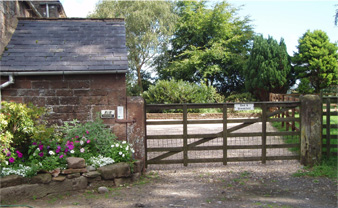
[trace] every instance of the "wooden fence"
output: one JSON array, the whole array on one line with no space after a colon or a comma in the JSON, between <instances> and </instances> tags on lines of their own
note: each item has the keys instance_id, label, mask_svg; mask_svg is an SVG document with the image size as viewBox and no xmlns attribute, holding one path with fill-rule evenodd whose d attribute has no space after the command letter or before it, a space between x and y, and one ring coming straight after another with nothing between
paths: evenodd
<instances>
[{"instance_id":1,"label":"wooden fence","mask_svg":"<svg viewBox=\"0 0 338 208\"><path fill-rule=\"evenodd\" d=\"M256 108L261 108L262 112L260 117L240 119L232 119L227 117L228 109L232 109L239 104L234 103L212 104L180 104L146 105L145 113L152 110L183 109L183 116L181 120L174 120L146 121L146 129L150 125L183 125L183 130L181 134L170 135L169 132L165 135L146 135L146 165L153 164L184 164L185 167L190 163L222 162L225 166L229 162L254 161L260 161L265 164L267 160L290 160L299 159L299 152L291 154L281 155L272 155L267 154L267 149L287 149L300 147L300 131L289 131L267 131L267 122L300 122L300 118L291 117L273 118L277 115L295 108L299 108L301 102L256 102L251 104ZM218 119L188 120L188 109L197 109L215 108L222 109L223 113L223 119ZM222 131L211 134L188 134L188 124L222 124ZM205 150L218 151L222 152L221 157L207 158L189 158L187 154L191 151L206 151ZM228 151L235 150L244 150L242 149L253 150L260 150L260 154L254 157L250 156L242 156L229 157ZM182 141L179 146L171 146L163 145L150 147L147 142L152 140L160 141L167 140L178 140ZM239 145L228 144L229 139L234 137L239 138L245 138L252 137L259 143L242 143ZM238 132L236 131L258 122L261 127L261 132ZM296 138L293 143L285 143L279 141L286 136L295 136ZM215 145L208 145L208 142L219 137L223 143ZM279 142L276 143L270 141L267 143L269 137L277 139ZM178 158L171 157L179 153L184 157ZM149 153L158 153L154 156L149 158ZM239 124L228 128L228 124L235 124ZM271 112L269 109L277 109Z\"/></svg>"},{"instance_id":2,"label":"wooden fence","mask_svg":"<svg viewBox=\"0 0 338 208\"><path fill-rule=\"evenodd\" d=\"M338 155L337 151L338 145L337 147L338 141L338 124L332 124L331 121L337 121L338 117L337 105L338 101L338 97L333 97L325 96L321 93L322 105L323 103L322 116L322 131L323 135L322 136L322 146L323 154L329 157L332 155Z\"/></svg>"}]
</instances>

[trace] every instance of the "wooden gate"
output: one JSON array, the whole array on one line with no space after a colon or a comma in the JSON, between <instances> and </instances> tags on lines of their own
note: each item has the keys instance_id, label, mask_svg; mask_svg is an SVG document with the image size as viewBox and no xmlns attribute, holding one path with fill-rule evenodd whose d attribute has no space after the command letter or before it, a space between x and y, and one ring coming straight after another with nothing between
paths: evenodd
<instances>
[{"instance_id":1,"label":"wooden gate","mask_svg":"<svg viewBox=\"0 0 338 208\"><path fill-rule=\"evenodd\" d=\"M299 160L300 138L300 132L296 130L286 131L281 131L271 127L270 123L293 122L300 124L300 117L278 118L278 115L300 107L300 102L254 102L253 105L259 116L248 118L228 118L229 112L235 112L233 108L239 105L235 103L213 104L174 104L152 105L146 105L145 113L153 111L159 111L176 109L182 112L182 118L178 120L146 120L146 165L155 164L182 164L186 166L190 163L198 163L221 162L225 166L229 162L254 161L260 161L265 164L267 160ZM213 109L220 109L223 113L221 119L188 119L188 111L194 109ZM218 124L221 131L209 133L200 133L199 129L210 124ZM164 128L166 126L171 127L161 130L167 133L157 134L157 129L149 135L149 127L159 126ZM208 155L199 153L205 151L212 152L216 151L220 154ZM188 129L190 125L197 125L197 129L188 133ZM253 130L241 131L253 124L257 126ZM189 152L196 152L197 157L191 156ZM176 131L176 134L170 134L170 131ZM272 150L282 150L277 152ZM242 153L245 149L246 154ZM218 141L211 143L214 140Z\"/></svg>"}]
</instances>

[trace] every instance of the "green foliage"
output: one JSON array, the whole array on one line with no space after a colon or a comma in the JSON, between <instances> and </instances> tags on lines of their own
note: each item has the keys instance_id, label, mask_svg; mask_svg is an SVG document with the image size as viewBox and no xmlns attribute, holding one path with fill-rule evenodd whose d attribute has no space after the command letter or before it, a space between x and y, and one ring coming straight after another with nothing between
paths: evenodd
<instances>
[{"instance_id":1,"label":"green foliage","mask_svg":"<svg viewBox=\"0 0 338 208\"><path fill-rule=\"evenodd\" d=\"M293 60L292 60L295 65L295 70L301 80L301 89L298 91L304 91L304 86L310 85L310 92L313 91L316 93L319 93L321 89L334 85L338 85L338 48L337 44L330 43L329 39L326 33L320 30L315 30L312 32L308 31L298 40L299 44L297 47L299 51L294 54Z\"/></svg>"},{"instance_id":2,"label":"green foliage","mask_svg":"<svg viewBox=\"0 0 338 208\"><path fill-rule=\"evenodd\" d=\"M225 2L221 2L208 9L205 1L179 1L177 4L177 11L179 18L174 35L171 41L172 49L159 58L157 71L162 79L174 78L178 80L181 79L191 82L204 82L208 85L212 85L222 90L222 92L237 91L243 86L242 68L247 56L249 41L252 37L253 32L251 27L247 18L241 19L236 16L237 9Z\"/></svg>"},{"instance_id":3,"label":"green foliage","mask_svg":"<svg viewBox=\"0 0 338 208\"><path fill-rule=\"evenodd\" d=\"M289 87L289 80L291 69L290 59L287 53L286 46L283 39L279 43L270 36L266 39L261 35L254 37L253 46L251 50L249 60L245 69L245 83L246 89L254 94L258 98L264 101L268 101L270 92L277 93L285 93Z\"/></svg>"},{"instance_id":4,"label":"green foliage","mask_svg":"<svg viewBox=\"0 0 338 208\"><path fill-rule=\"evenodd\" d=\"M329 158L324 158L320 164L316 165L313 167L306 167L302 170L301 170L294 174L294 176L302 176L321 177L327 177L335 179L338 179L338 165L337 167L338 162L337 157L331 157L328 159Z\"/></svg>"},{"instance_id":5,"label":"green foliage","mask_svg":"<svg viewBox=\"0 0 338 208\"><path fill-rule=\"evenodd\" d=\"M233 94L229 96L225 99L227 103L228 102L253 102L257 101L254 96L250 93L243 93L239 94Z\"/></svg>"},{"instance_id":6,"label":"green foliage","mask_svg":"<svg viewBox=\"0 0 338 208\"><path fill-rule=\"evenodd\" d=\"M148 104L159 104L182 103L212 103L223 102L224 98L217 93L215 88L211 86L207 86L203 84L199 85L187 82L180 80L179 81L173 80L170 81L160 80L155 85L150 87L148 91L144 92L142 96Z\"/></svg>"},{"instance_id":7,"label":"green foliage","mask_svg":"<svg viewBox=\"0 0 338 208\"><path fill-rule=\"evenodd\" d=\"M90 15L90 17L99 18L125 18L126 34L126 43L128 50L128 55L129 65L132 70L136 70L138 79L138 84L142 91L143 87L142 82L141 72L146 65L151 63L154 56L155 56L165 48L171 35L172 35L175 23L177 18L173 11L173 4L169 1L100 1L96 6L94 13Z\"/></svg>"},{"instance_id":8,"label":"green foliage","mask_svg":"<svg viewBox=\"0 0 338 208\"><path fill-rule=\"evenodd\" d=\"M26 154L28 147L32 140L37 140L42 141L47 138L52 138L54 133L54 128L47 128L39 118L46 112L44 108L38 108L32 105L20 104L22 103L6 102L4 101L1 103L2 107L0 110L1 120L0 128L1 126L0 133L1 148L0 157L0 163L4 162L4 150L14 152L14 149L19 150L22 154Z\"/></svg>"}]
</instances>

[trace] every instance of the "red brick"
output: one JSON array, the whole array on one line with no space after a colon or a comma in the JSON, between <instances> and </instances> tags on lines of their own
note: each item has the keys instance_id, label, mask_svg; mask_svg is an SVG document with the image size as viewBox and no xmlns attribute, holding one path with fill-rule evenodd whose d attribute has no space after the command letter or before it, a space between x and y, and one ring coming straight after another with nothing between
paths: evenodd
<instances>
[{"instance_id":1,"label":"red brick","mask_svg":"<svg viewBox=\"0 0 338 208\"><path fill-rule=\"evenodd\" d=\"M79 103L79 97L74 97L74 96L72 97L60 97L59 100L60 101L60 105L78 105Z\"/></svg>"},{"instance_id":2,"label":"red brick","mask_svg":"<svg viewBox=\"0 0 338 208\"><path fill-rule=\"evenodd\" d=\"M3 97L2 99L3 101L12 102L19 103L23 103L23 98L21 97L14 97L8 96L10 97Z\"/></svg>"},{"instance_id":3,"label":"red brick","mask_svg":"<svg viewBox=\"0 0 338 208\"><path fill-rule=\"evenodd\" d=\"M43 97L24 97L24 103L31 103L36 106L43 107L45 107L45 98Z\"/></svg>"},{"instance_id":4,"label":"red brick","mask_svg":"<svg viewBox=\"0 0 338 208\"><path fill-rule=\"evenodd\" d=\"M32 89L49 89L49 82L45 81L33 81L32 84Z\"/></svg>"},{"instance_id":5,"label":"red brick","mask_svg":"<svg viewBox=\"0 0 338 208\"><path fill-rule=\"evenodd\" d=\"M61 90L56 90L56 96L73 96L73 90L69 89L65 89Z\"/></svg>"},{"instance_id":6,"label":"red brick","mask_svg":"<svg viewBox=\"0 0 338 208\"><path fill-rule=\"evenodd\" d=\"M77 89L88 88L90 87L89 81L87 80L81 81L83 80L77 80L69 82L69 88L73 89Z\"/></svg>"},{"instance_id":7,"label":"red brick","mask_svg":"<svg viewBox=\"0 0 338 208\"><path fill-rule=\"evenodd\" d=\"M89 97L80 97L80 101L81 105L107 105L108 103L108 99L107 97L99 96L91 96Z\"/></svg>"},{"instance_id":8,"label":"red brick","mask_svg":"<svg viewBox=\"0 0 338 208\"><path fill-rule=\"evenodd\" d=\"M46 97L46 105L59 105L59 98L55 97Z\"/></svg>"},{"instance_id":9,"label":"red brick","mask_svg":"<svg viewBox=\"0 0 338 208\"><path fill-rule=\"evenodd\" d=\"M55 90L40 89L38 92L39 92L39 96L55 96Z\"/></svg>"},{"instance_id":10,"label":"red brick","mask_svg":"<svg viewBox=\"0 0 338 208\"><path fill-rule=\"evenodd\" d=\"M68 81L57 80L50 83L50 88L53 89L65 89L69 87L69 85Z\"/></svg>"},{"instance_id":11,"label":"red brick","mask_svg":"<svg viewBox=\"0 0 338 208\"><path fill-rule=\"evenodd\" d=\"M76 89L73 91L74 95L75 96L89 96L90 94L90 89Z\"/></svg>"},{"instance_id":12,"label":"red brick","mask_svg":"<svg viewBox=\"0 0 338 208\"><path fill-rule=\"evenodd\" d=\"M32 85L30 80L19 80L15 78L14 77L15 81L14 79L14 84L10 86L13 88L20 89L31 89Z\"/></svg>"}]
</instances>

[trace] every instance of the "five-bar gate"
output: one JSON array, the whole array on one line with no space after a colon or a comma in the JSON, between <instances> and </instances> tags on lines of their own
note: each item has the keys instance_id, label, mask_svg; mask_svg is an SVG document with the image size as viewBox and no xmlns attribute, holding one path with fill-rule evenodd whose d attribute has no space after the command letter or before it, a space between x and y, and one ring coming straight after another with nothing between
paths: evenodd
<instances>
[{"instance_id":1,"label":"five-bar gate","mask_svg":"<svg viewBox=\"0 0 338 208\"><path fill-rule=\"evenodd\" d=\"M300 137L300 131L280 131L270 125L271 123L286 122L296 122L300 127L300 121L299 117L278 118L278 115L299 107L301 102L257 102L253 103L256 111L257 109L260 115L252 118L228 118L228 112L233 111L237 103L209 104L174 104L146 105L145 113L152 111L160 111L173 109L180 110L182 112L182 119L176 120L146 120L146 165L159 164L182 164L186 166L190 163L199 163L220 162L225 165L229 162L254 161L260 161L265 164L267 160L295 160L299 159ZM221 109L223 113L223 119L188 119L188 113L189 109L211 109L209 108ZM209 132L205 126L215 126L216 132Z\"/></svg>"}]
</instances>

